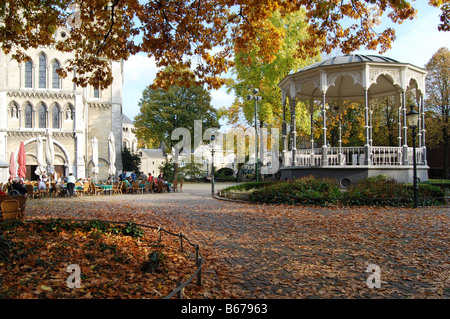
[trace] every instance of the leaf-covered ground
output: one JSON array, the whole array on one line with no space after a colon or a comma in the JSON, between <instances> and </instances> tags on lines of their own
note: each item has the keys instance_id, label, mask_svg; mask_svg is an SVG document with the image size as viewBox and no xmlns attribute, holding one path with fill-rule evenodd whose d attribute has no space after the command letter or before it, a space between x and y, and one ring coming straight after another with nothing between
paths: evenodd
<instances>
[{"instance_id":1,"label":"leaf-covered ground","mask_svg":"<svg viewBox=\"0 0 450 319\"><path fill-rule=\"evenodd\" d=\"M192 185L186 184L182 193L87 196L79 198L58 198L30 200L27 205L27 219L67 218L72 219L97 219L138 223L162 227L174 233L183 233L191 242L199 244L201 253L205 259L202 276L202 286L190 285L186 290L187 298L389 298L450 298L449 227L450 209L444 207L410 208L356 207L319 207L262 205L230 202L211 198L209 185ZM369 288L366 282L370 274L366 272L367 267L374 264L380 267L381 288ZM105 289L98 298L139 297L135 294L125 295ZM140 289L124 276L118 276L121 286L134 290ZM39 281L29 287L31 293L39 288ZM83 289L88 293L89 289L87 280ZM100 279L110 283L111 279L105 278ZM73 256L74 264L79 256Z\"/></svg>"},{"instance_id":2,"label":"leaf-covered ground","mask_svg":"<svg viewBox=\"0 0 450 319\"><path fill-rule=\"evenodd\" d=\"M34 221L22 224L10 223L1 225L0 240L1 251L0 256L0 298L38 299L71 298L160 298L169 294L179 280L184 281L191 275L194 264L187 254L181 253L175 240L168 238L158 242L155 233L132 224L122 226L104 223L96 220L83 223L56 219L45 221ZM80 287L68 287L70 283L74 284L74 265L78 265L80 272ZM128 229L134 232L123 232Z\"/></svg>"}]
</instances>

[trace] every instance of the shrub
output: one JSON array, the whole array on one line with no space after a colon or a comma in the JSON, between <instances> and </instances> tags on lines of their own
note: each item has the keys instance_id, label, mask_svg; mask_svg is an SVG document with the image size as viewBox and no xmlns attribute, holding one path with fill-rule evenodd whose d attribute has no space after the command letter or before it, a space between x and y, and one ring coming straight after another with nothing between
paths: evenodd
<instances>
[{"instance_id":1,"label":"shrub","mask_svg":"<svg viewBox=\"0 0 450 319\"><path fill-rule=\"evenodd\" d=\"M341 193L335 180L326 178L319 179L312 177L305 177L292 181L272 183L254 191L250 196L251 201L266 203L281 204L311 204L324 205L336 202Z\"/></svg>"},{"instance_id":2,"label":"shrub","mask_svg":"<svg viewBox=\"0 0 450 319\"><path fill-rule=\"evenodd\" d=\"M167 269L165 269L165 264L164 262L165 256L163 253L156 251L152 251L154 252L149 253L148 258L145 262L143 262L141 266L141 270L144 272L156 272L158 273L167 272Z\"/></svg>"},{"instance_id":3,"label":"shrub","mask_svg":"<svg viewBox=\"0 0 450 319\"><path fill-rule=\"evenodd\" d=\"M419 184L418 189L419 187L419 193L418 191L419 199L419 205L439 205L444 203L445 201L445 191L439 187L429 184ZM407 188L410 190L411 194L413 194L413 186L408 184Z\"/></svg>"},{"instance_id":4,"label":"shrub","mask_svg":"<svg viewBox=\"0 0 450 319\"><path fill-rule=\"evenodd\" d=\"M10 256L14 254L12 253L15 252L15 243L6 238L2 235L0 235L0 262L9 262L10 260Z\"/></svg>"},{"instance_id":5,"label":"shrub","mask_svg":"<svg viewBox=\"0 0 450 319\"><path fill-rule=\"evenodd\" d=\"M444 191L450 191L450 180L438 179L430 179L430 180L423 182L420 183L420 186L427 185L432 185L437 187Z\"/></svg>"},{"instance_id":6,"label":"shrub","mask_svg":"<svg viewBox=\"0 0 450 319\"><path fill-rule=\"evenodd\" d=\"M389 177L382 175L367 178L352 186L346 192L343 197L343 203L351 205L387 205L391 206L404 205L409 205L413 203L413 185L400 183ZM419 200L421 205L439 204L443 202L443 198L445 195L444 191L438 187L427 184L420 184L419 189Z\"/></svg>"},{"instance_id":7,"label":"shrub","mask_svg":"<svg viewBox=\"0 0 450 319\"><path fill-rule=\"evenodd\" d=\"M396 205L409 204L412 195L406 187L392 178L384 175L380 175L367 178L350 187L343 195L343 202L352 205Z\"/></svg>"},{"instance_id":8,"label":"shrub","mask_svg":"<svg viewBox=\"0 0 450 319\"><path fill-rule=\"evenodd\" d=\"M412 184L408 184L400 183L388 176L380 175L379 176L371 177L365 179L347 189L344 193L341 193L335 180L327 178L318 179L311 176L284 182L277 181L261 182L249 182L236 185L227 188L223 190L224 193L228 192L243 193L247 191L252 190L248 197L250 201L263 203L276 204L289 204L293 205L298 204L326 205L338 202L348 205L366 205L397 206L412 205L413 201L413 188ZM419 188L419 205L438 205L445 202L445 191L439 187L426 183L420 183Z\"/></svg>"},{"instance_id":9,"label":"shrub","mask_svg":"<svg viewBox=\"0 0 450 319\"><path fill-rule=\"evenodd\" d=\"M127 222L127 224L123 227L122 232L123 235L127 236L131 236L137 238L137 237L141 237L144 235L143 230L134 223L132 222Z\"/></svg>"},{"instance_id":10,"label":"shrub","mask_svg":"<svg viewBox=\"0 0 450 319\"><path fill-rule=\"evenodd\" d=\"M226 188L221 191L223 192L244 191L246 191L252 189L256 189L264 187L275 182L271 181L267 181L265 182L247 182L236 185L231 186Z\"/></svg>"}]
</instances>

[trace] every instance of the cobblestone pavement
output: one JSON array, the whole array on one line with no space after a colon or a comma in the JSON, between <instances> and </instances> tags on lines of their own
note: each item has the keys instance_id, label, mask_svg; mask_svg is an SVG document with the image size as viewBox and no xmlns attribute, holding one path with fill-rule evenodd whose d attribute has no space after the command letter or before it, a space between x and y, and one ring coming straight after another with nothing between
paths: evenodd
<instances>
[{"instance_id":1,"label":"cobblestone pavement","mask_svg":"<svg viewBox=\"0 0 450 319\"><path fill-rule=\"evenodd\" d=\"M450 290L448 249L449 245L449 208L393 208L303 207L260 205L225 201L212 198L209 184L186 184L180 193L90 196L79 198L30 200L27 207L29 218L35 218L52 211L51 216L66 218L99 218L107 220L114 220L126 218L183 233L191 242L198 243L205 259L203 276L205 285L198 298L391 298L450 298ZM369 276L380 279L380 287L368 288L375 280L368 281ZM367 273L368 265L378 265L379 272ZM216 190L227 185L217 183Z\"/></svg>"}]
</instances>

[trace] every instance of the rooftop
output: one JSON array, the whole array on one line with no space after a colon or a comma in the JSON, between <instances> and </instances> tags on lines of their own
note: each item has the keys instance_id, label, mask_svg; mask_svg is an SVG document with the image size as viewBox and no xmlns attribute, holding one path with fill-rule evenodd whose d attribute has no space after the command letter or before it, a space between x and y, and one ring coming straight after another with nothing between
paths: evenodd
<instances>
[{"instance_id":1,"label":"rooftop","mask_svg":"<svg viewBox=\"0 0 450 319\"><path fill-rule=\"evenodd\" d=\"M336 65L340 65L354 63L369 62L392 63L402 63L398 61L387 57L372 55L349 54L337 56L306 66L298 71L300 72L308 70L319 67Z\"/></svg>"}]
</instances>

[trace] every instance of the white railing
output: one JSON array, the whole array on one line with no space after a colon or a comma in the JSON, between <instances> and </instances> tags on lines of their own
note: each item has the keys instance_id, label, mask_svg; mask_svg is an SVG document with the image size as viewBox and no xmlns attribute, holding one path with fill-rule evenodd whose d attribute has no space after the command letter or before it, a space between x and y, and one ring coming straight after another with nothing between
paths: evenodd
<instances>
[{"instance_id":1,"label":"white railing","mask_svg":"<svg viewBox=\"0 0 450 319\"><path fill-rule=\"evenodd\" d=\"M327 157L329 166L350 166L363 165L365 157L364 151L364 147L331 147L327 149Z\"/></svg>"},{"instance_id":2,"label":"white railing","mask_svg":"<svg viewBox=\"0 0 450 319\"><path fill-rule=\"evenodd\" d=\"M365 161L365 154L364 147L326 147L326 166L351 166L364 165ZM371 148L371 160L370 164L376 166L394 166L403 165L403 147L382 147L376 146ZM321 148L316 148L314 149L298 149L295 154L296 166L305 167L318 167L322 166L323 155L322 157L323 149ZM424 164L424 148L416 148L416 158L418 166ZM293 166L292 155L292 151L285 151L285 166ZM408 147L408 162L411 166L413 162L413 147Z\"/></svg>"},{"instance_id":3,"label":"white railing","mask_svg":"<svg viewBox=\"0 0 450 319\"><path fill-rule=\"evenodd\" d=\"M417 165L424 165L425 163L424 159L425 159L424 153L424 149L422 148L416 148L416 161ZM410 147L408 149L408 161L412 166L413 162L413 149L414 148Z\"/></svg>"},{"instance_id":4,"label":"white railing","mask_svg":"<svg viewBox=\"0 0 450 319\"><path fill-rule=\"evenodd\" d=\"M402 148L398 147L371 147L372 151L371 164L378 166L390 166L401 165L403 164L402 155Z\"/></svg>"},{"instance_id":5,"label":"white railing","mask_svg":"<svg viewBox=\"0 0 450 319\"><path fill-rule=\"evenodd\" d=\"M296 153L296 158L297 166L321 166L322 164L322 149L298 149Z\"/></svg>"}]
</instances>

